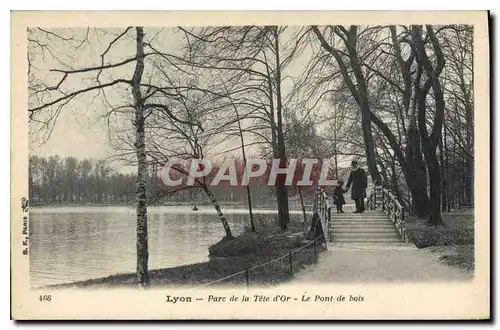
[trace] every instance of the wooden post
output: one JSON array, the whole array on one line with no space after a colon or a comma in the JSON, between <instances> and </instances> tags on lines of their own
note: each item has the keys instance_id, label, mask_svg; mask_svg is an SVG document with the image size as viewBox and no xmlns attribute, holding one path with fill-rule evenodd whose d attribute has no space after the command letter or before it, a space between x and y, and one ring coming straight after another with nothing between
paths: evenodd
<instances>
[{"instance_id":1,"label":"wooden post","mask_svg":"<svg viewBox=\"0 0 500 330\"><path fill-rule=\"evenodd\" d=\"M323 203L324 201L322 192L320 190L320 210L319 214L321 215L323 210Z\"/></svg>"},{"instance_id":2,"label":"wooden post","mask_svg":"<svg viewBox=\"0 0 500 330\"><path fill-rule=\"evenodd\" d=\"M292 253L290 250L289 255L289 261L290 271L290 275L293 276L293 270L292 257Z\"/></svg>"},{"instance_id":3,"label":"wooden post","mask_svg":"<svg viewBox=\"0 0 500 330\"><path fill-rule=\"evenodd\" d=\"M383 189L381 190L382 196L382 202L381 207L382 205L382 211L385 211L385 198Z\"/></svg>"},{"instance_id":4,"label":"wooden post","mask_svg":"<svg viewBox=\"0 0 500 330\"><path fill-rule=\"evenodd\" d=\"M316 212L317 208L317 193L314 193L313 208L313 215Z\"/></svg>"},{"instance_id":5,"label":"wooden post","mask_svg":"<svg viewBox=\"0 0 500 330\"><path fill-rule=\"evenodd\" d=\"M247 267L245 270L246 282L246 286L249 287L249 271Z\"/></svg>"},{"instance_id":6,"label":"wooden post","mask_svg":"<svg viewBox=\"0 0 500 330\"><path fill-rule=\"evenodd\" d=\"M332 241L330 229L331 219L331 206L328 210L328 222L327 226L328 225L327 229L328 237L328 241ZM326 237L325 239L325 244L326 242Z\"/></svg>"},{"instance_id":7,"label":"wooden post","mask_svg":"<svg viewBox=\"0 0 500 330\"><path fill-rule=\"evenodd\" d=\"M403 242L406 242L406 230L405 232L406 226L405 222L404 207L401 212L401 229L402 233L401 237Z\"/></svg>"}]
</instances>

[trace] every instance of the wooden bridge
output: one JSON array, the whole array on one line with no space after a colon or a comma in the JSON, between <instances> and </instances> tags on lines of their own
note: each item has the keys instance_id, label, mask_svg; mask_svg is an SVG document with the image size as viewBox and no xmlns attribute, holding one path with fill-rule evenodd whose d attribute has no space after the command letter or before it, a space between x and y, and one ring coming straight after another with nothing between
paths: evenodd
<instances>
[{"instance_id":1,"label":"wooden bridge","mask_svg":"<svg viewBox=\"0 0 500 330\"><path fill-rule=\"evenodd\" d=\"M407 242L406 231L406 222L404 209L393 195L388 191L380 186L374 186L368 197L366 204L366 211L363 213L352 213L352 206L344 206L345 213L337 213L332 197L327 195L325 191L320 188L316 193L314 200L313 212L317 212L320 216L324 232L330 243L374 244L394 244Z\"/></svg>"}]
</instances>

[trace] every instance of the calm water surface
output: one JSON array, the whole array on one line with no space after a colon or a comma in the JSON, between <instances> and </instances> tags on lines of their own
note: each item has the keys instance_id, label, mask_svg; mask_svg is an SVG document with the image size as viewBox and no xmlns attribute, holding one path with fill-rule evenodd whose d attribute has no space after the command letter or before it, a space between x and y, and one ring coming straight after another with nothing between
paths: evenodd
<instances>
[{"instance_id":1,"label":"calm water surface","mask_svg":"<svg viewBox=\"0 0 500 330\"><path fill-rule=\"evenodd\" d=\"M83 280L120 273L135 272L136 262L136 223L135 208L127 207L54 207L30 209L30 282L33 287ZM199 207L199 211L193 212L190 207L148 207L149 264L150 270L208 261L208 247L217 242L224 236L224 231L221 223L212 207ZM225 208L224 211L234 235L241 233L248 222L248 211L243 209L231 209ZM269 213L271 217L274 211L259 210L258 213Z\"/></svg>"}]
</instances>

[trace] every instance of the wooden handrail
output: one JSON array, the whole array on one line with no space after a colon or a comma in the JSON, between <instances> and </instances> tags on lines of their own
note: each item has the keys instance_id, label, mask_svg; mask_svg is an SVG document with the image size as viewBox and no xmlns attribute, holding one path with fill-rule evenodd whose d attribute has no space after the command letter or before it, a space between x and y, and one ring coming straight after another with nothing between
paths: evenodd
<instances>
[{"instance_id":1,"label":"wooden handrail","mask_svg":"<svg viewBox=\"0 0 500 330\"><path fill-rule=\"evenodd\" d=\"M396 205L399 209L403 209L403 208L400 203L394 195L385 188L382 188L383 192L387 194L389 197Z\"/></svg>"},{"instance_id":2,"label":"wooden handrail","mask_svg":"<svg viewBox=\"0 0 500 330\"><path fill-rule=\"evenodd\" d=\"M393 223L395 227L403 242L406 242L407 239L406 234L406 223L405 212L404 208L393 194L388 190L380 185L376 185L371 193L368 197L367 202L367 208L374 210L378 210L384 212L389 218ZM381 194L379 197L377 193L379 190Z\"/></svg>"},{"instance_id":3,"label":"wooden handrail","mask_svg":"<svg viewBox=\"0 0 500 330\"><path fill-rule=\"evenodd\" d=\"M328 197L326 193L323 188L318 188L314 200L313 213L319 213L320 217L323 224L323 230L326 231L325 236L331 241L330 229L331 215L331 210L332 206Z\"/></svg>"}]
</instances>

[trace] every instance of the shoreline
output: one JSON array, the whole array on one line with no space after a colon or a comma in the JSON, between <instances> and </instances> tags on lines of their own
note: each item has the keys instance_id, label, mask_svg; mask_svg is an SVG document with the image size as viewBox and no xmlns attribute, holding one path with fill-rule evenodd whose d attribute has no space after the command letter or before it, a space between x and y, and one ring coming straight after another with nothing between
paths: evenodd
<instances>
[{"instance_id":1,"label":"shoreline","mask_svg":"<svg viewBox=\"0 0 500 330\"><path fill-rule=\"evenodd\" d=\"M111 207L127 207L134 208L137 206L133 203L129 204L86 204L82 203L64 204L53 204L31 204L30 209L56 208L69 207ZM176 203L167 203L163 204L152 204L148 205L148 209L150 207L154 208L161 207L193 207L193 205L211 208L213 208L213 205L208 203L199 204L191 203L186 203L182 204ZM247 210L247 203L218 203L222 207L236 207ZM270 204L264 204L252 205L252 210L267 209L272 209L277 207L275 203ZM302 211L301 207L289 207L293 211ZM312 207L312 204L305 204L306 208L308 207Z\"/></svg>"},{"instance_id":2,"label":"shoreline","mask_svg":"<svg viewBox=\"0 0 500 330\"><path fill-rule=\"evenodd\" d=\"M229 241L222 240L209 248L209 260L205 262L151 270L149 271L150 287L177 286L199 286L228 277L234 274L240 273L214 285L246 285L247 277L245 272L248 268L248 277L249 285L271 286L291 280L293 276L290 272L290 266L294 274L305 266L317 262L319 255L325 249L318 243L315 249L314 244L307 245L306 234L302 229L302 223L295 223L291 222L289 230L283 233L266 234L246 232ZM80 281L42 286L36 289L99 288L111 288L136 287L136 273L121 273L108 276ZM288 256L291 252L292 260L291 267Z\"/></svg>"}]
</instances>

